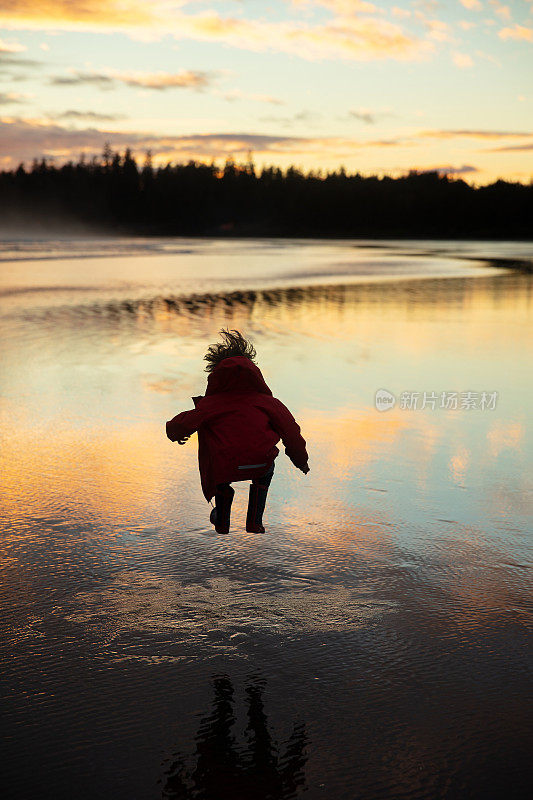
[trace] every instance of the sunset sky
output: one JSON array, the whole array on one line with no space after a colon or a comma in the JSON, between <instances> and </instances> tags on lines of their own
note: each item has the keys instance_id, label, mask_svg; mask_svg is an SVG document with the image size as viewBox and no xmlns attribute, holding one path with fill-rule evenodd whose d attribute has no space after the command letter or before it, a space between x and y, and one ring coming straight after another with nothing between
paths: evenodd
<instances>
[{"instance_id":1,"label":"sunset sky","mask_svg":"<svg viewBox=\"0 0 533 800\"><path fill-rule=\"evenodd\" d=\"M442 169L479 185L500 178L529 182L533 175L533 0L378 0L374 3L357 0L127 0L1 0L0 11L0 168L10 168L35 157L53 157L58 161L101 153L105 141L122 150L129 145L141 158L149 147L156 163L197 159L222 163L229 154L240 161L251 150L256 164L296 165L306 170L344 166L351 172L399 175L410 169Z\"/></svg>"}]
</instances>

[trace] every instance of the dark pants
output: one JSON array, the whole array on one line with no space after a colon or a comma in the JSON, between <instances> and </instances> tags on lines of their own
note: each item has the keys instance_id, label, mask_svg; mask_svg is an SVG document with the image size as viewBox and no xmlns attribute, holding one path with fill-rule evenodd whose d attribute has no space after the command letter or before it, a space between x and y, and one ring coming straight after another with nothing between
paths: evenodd
<instances>
[{"instance_id":1,"label":"dark pants","mask_svg":"<svg viewBox=\"0 0 533 800\"><path fill-rule=\"evenodd\" d=\"M262 527L262 518L265 507L269 486L274 473L274 462L265 474L253 479L250 486L246 525L247 530L253 531ZM216 486L215 503L215 516L217 527L229 530L231 507L234 491L230 483L221 483Z\"/></svg>"}]
</instances>

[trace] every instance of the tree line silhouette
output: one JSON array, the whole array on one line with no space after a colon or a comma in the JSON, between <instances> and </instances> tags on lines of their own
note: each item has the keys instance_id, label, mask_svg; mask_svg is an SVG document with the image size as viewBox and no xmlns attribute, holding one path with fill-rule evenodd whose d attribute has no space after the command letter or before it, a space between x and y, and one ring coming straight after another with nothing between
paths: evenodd
<instances>
[{"instance_id":1,"label":"tree line silhouette","mask_svg":"<svg viewBox=\"0 0 533 800\"><path fill-rule=\"evenodd\" d=\"M11 226L56 227L66 224L82 225L94 231L149 235L187 235L380 237L505 238L532 239L533 201L533 182L528 185L500 180L486 186L475 187L458 178L434 172L416 172L397 178L348 174L343 168L326 173L267 167L258 172L251 159L241 165L228 158L223 168L194 161L154 167L150 151L140 166L129 148L122 154L106 146L101 156L58 165L45 159L35 160L29 169L22 163L17 169L0 172L0 221L5 229Z\"/></svg>"}]
</instances>

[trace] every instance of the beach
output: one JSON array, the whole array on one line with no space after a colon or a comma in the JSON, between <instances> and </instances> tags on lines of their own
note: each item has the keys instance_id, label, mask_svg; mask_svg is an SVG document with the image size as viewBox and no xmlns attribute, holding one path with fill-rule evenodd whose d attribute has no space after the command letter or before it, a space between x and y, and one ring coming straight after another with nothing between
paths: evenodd
<instances>
[{"instance_id":1,"label":"beach","mask_svg":"<svg viewBox=\"0 0 533 800\"><path fill-rule=\"evenodd\" d=\"M218 784L234 797L283 798L527 798L531 787L530 735L531 533L533 454L530 426L533 284L531 273L501 268L501 260L531 261L531 244L496 242L147 239L6 240L0 245L1 413L2 638L1 667L6 740L6 797L215 798ZM237 484L230 535L216 535L198 479L196 435L182 448L165 437L165 423L206 390L203 355L222 327L240 330L254 340L260 367L271 390L293 411L308 445L311 472L304 477L280 451L268 499L264 536L244 532L248 485ZM380 389L394 397L387 411L375 407Z\"/></svg>"}]
</instances>

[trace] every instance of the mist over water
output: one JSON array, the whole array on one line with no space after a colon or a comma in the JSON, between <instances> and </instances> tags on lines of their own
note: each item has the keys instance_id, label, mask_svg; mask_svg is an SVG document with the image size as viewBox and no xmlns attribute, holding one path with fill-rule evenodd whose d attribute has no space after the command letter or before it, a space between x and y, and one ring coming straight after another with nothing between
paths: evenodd
<instances>
[{"instance_id":1,"label":"mist over water","mask_svg":"<svg viewBox=\"0 0 533 800\"><path fill-rule=\"evenodd\" d=\"M167 240L3 242L0 285L2 486L1 518L2 692L7 730L7 795L11 797L236 798L526 798L531 778L530 756L531 514L532 449L530 428L532 276L494 267L494 259L530 259L528 245L498 244ZM182 448L165 439L164 423L205 389L202 356L223 325L253 336L260 368L272 390L295 413L309 446L311 472L305 478L280 454L268 500L263 537L244 532L247 484L237 484L230 535L216 536L200 490L194 437ZM401 393L498 393L494 409L401 408ZM379 413L373 399L380 388L396 395L395 408Z\"/></svg>"}]
</instances>

